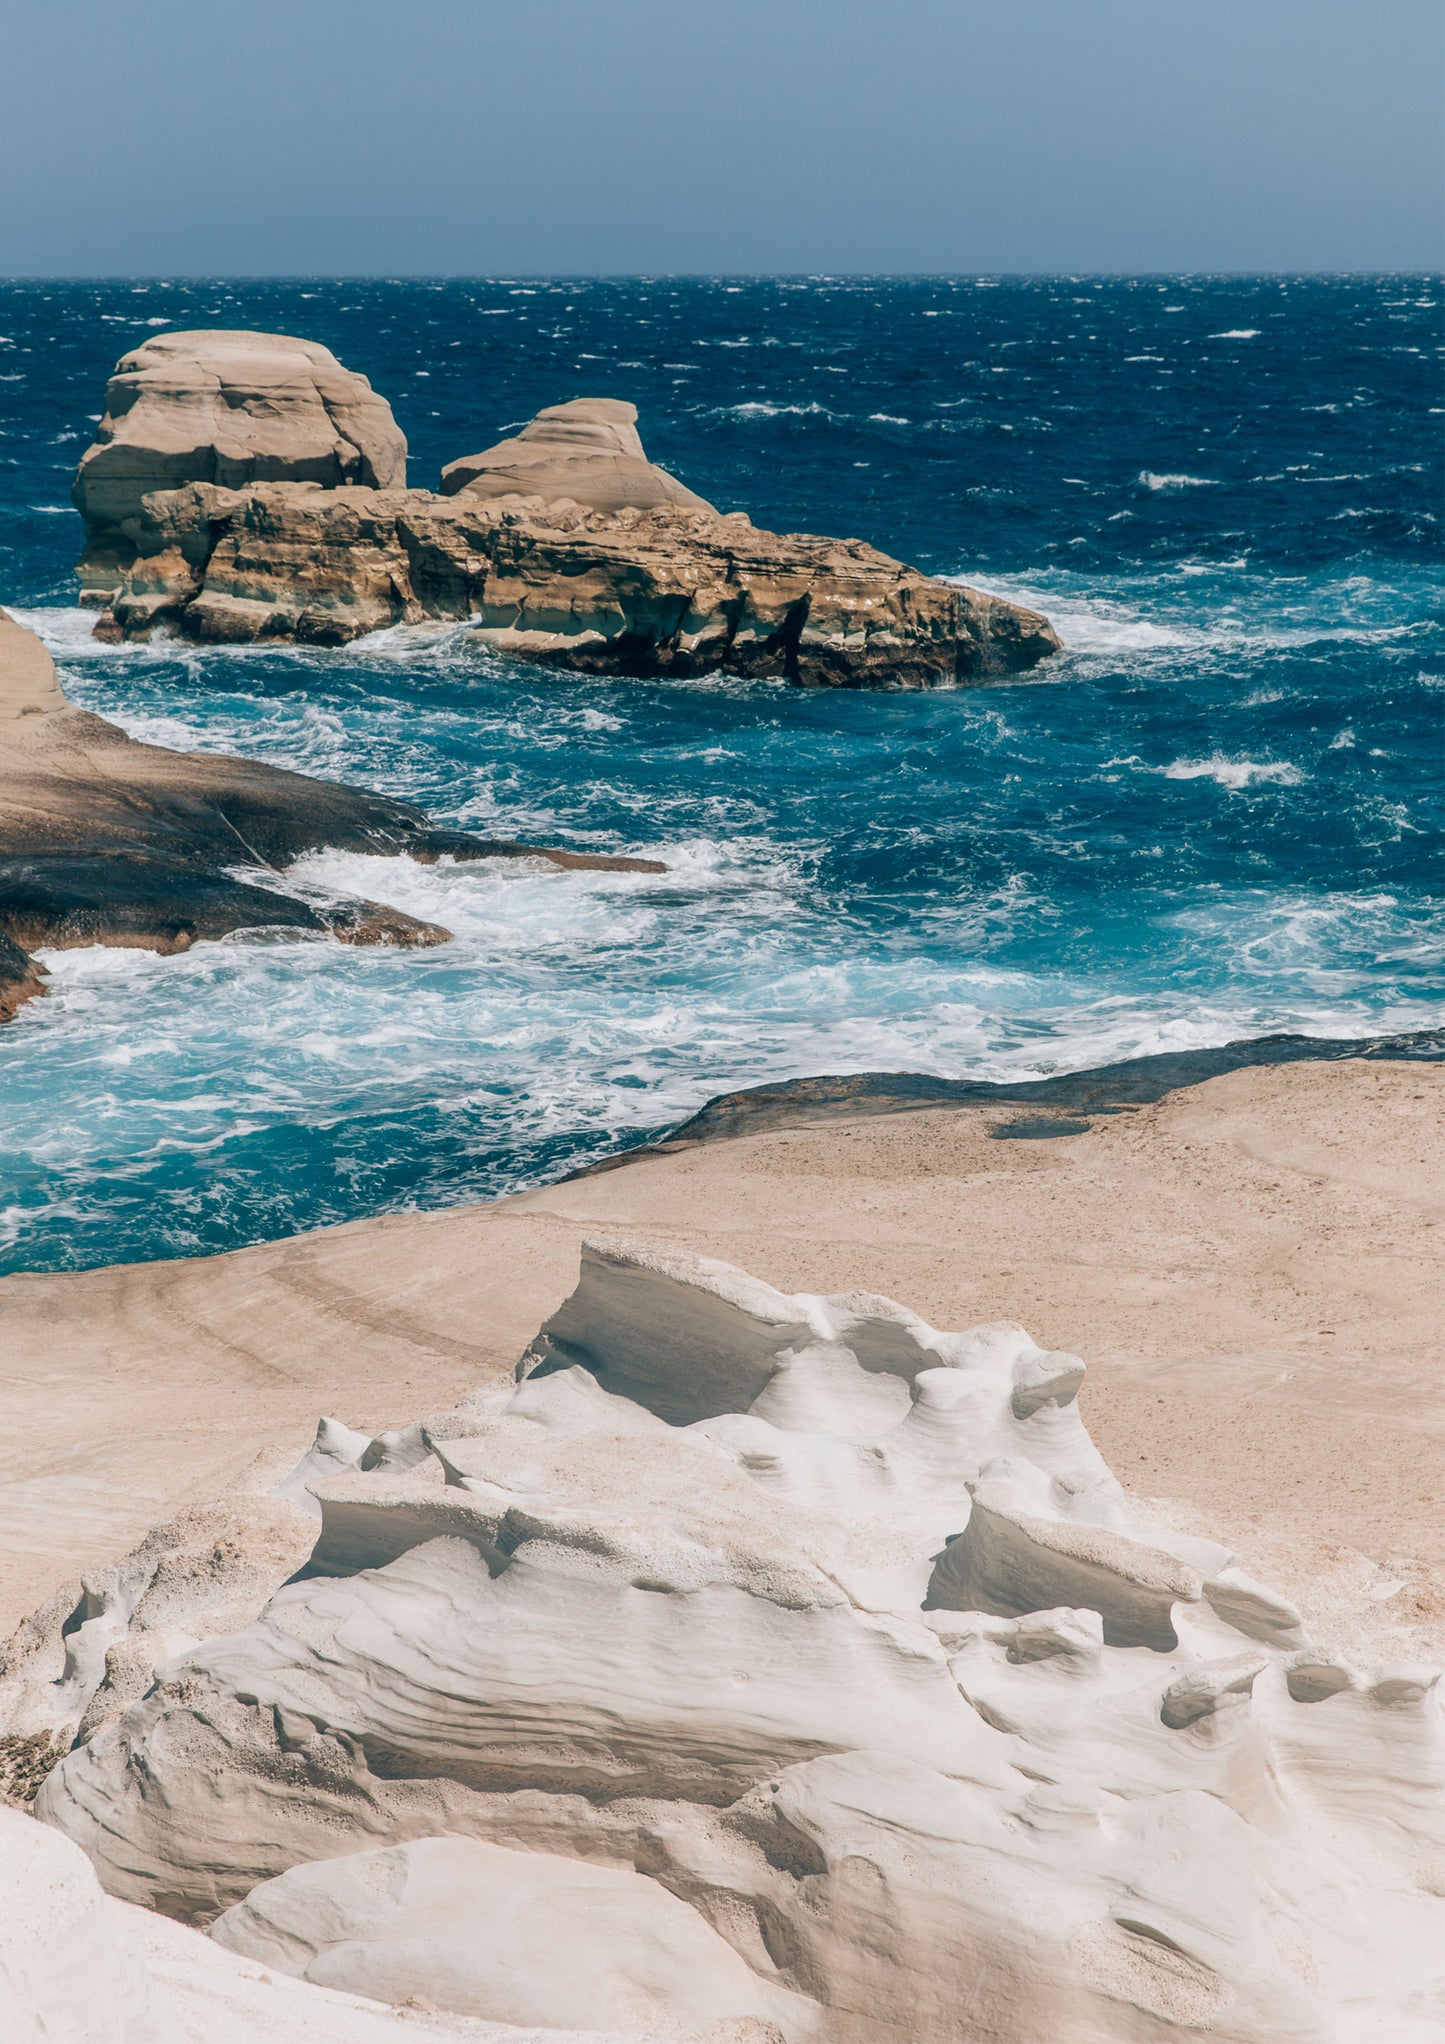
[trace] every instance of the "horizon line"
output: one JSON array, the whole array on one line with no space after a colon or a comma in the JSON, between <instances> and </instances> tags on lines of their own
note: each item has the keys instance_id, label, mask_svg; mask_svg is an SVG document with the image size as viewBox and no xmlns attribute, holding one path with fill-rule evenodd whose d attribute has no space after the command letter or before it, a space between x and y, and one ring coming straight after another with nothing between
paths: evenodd
<instances>
[{"instance_id":1,"label":"horizon line","mask_svg":"<svg viewBox=\"0 0 1445 2044\"><path fill-rule=\"evenodd\" d=\"M1204 282L1355 279L1413 277L1445 281L1445 269L1407 266L1378 268L1209 270L1199 269L909 270L905 271L845 270L605 270L407 271L403 270L351 271L294 270L217 272L187 271L72 272L58 273L30 272L0 273L0 285L43 283L147 283L184 284L314 282L357 283L508 283L516 280L572 283L635 282L973 282L1129 281Z\"/></svg>"}]
</instances>

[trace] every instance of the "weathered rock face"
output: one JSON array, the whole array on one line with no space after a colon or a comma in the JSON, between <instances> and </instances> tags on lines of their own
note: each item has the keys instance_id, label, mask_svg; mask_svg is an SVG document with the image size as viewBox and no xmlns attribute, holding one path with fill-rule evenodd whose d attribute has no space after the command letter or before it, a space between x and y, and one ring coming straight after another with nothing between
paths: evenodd
<instances>
[{"instance_id":1,"label":"weathered rock face","mask_svg":"<svg viewBox=\"0 0 1445 2044\"><path fill-rule=\"evenodd\" d=\"M859 541L759 532L741 512L724 516L645 456L631 403L591 397L543 409L518 435L447 465L439 494L405 490L405 443L385 402L321 346L290 337L218 331L161 335L122 359L107 391L105 418L78 471L73 496L87 523L81 601L101 608L100 637L141 638L159 624L204 641L287 639L335 645L394 623L472 619L483 637L522 657L596 673L688 675L718 669L816 684L935 687L1028 669L1060 645L1038 613L921 575Z\"/></svg>"},{"instance_id":2,"label":"weathered rock face","mask_svg":"<svg viewBox=\"0 0 1445 2044\"><path fill-rule=\"evenodd\" d=\"M137 556L98 632L142 638L159 623L201 640L291 639L335 645L394 623L473 620L479 639L529 659L594 673L693 675L718 669L809 684L937 687L1027 669L1060 646L1046 619L1030 610L919 574L858 541L761 532L744 516L670 506L603 512L539 500L270 484L232 492L201 484L148 496L137 524Z\"/></svg>"},{"instance_id":3,"label":"weathered rock face","mask_svg":"<svg viewBox=\"0 0 1445 2044\"><path fill-rule=\"evenodd\" d=\"M627 508L646 509L669 505L708 511L713 507L647 458L636 428L637 408L628 402L591 397L543 409L520 433L482 452L450 463L442 470L441 493L448 496L462 492L472 497L539 496L548 503L567 498L587 509L610 513Z\"/></svg>"},{"instance_id":4,"label":"weathered rock face","mask_svg":"<svg viewBox=\"0 0 1445 2044\"><path fill-rule=\"evenodd\" d=\"M59 1834L12 1810L0 1809L0 2034L7 2044L780 2044L776 2027L748 2018L704 2025L647 2025L646 2032L517 2027L411 2007L390 2008L378 2000L314 1986L238 1955L203 1934L106 1897L85 1857ZM627 1993L631 1952L621 1951L607 1973L604 1953L596 1954L591 1980ZM565 1944L578 1912L567 1913L565 1893L550 1896L549 1923ZM605 1910L590 1910L579 1927L595 1937L618 1924L623 1912L614 1904L609 1927ZM691 1951L677 1950L673 1969L679 1972L696 1956L696 1932ZM574 1885L583 1901L588 1868ZM646 1956L658 1971L651 1939Z\"/></svg>"},{"instance_id":5,"label":"weathered rock face","mask_svg":"<svg viewBox=\"0 0 1445 2044\"><path fill-rule=\"evenodd\" d=\"M105 415L77 473L72 497L87 526L87 543L80 569L83 602L104 605L135 555L135 523L145 494L195 481L232 486L271 480L309 481L324 485L405 486L406 443L385 400L320 344L292 337L240 331L204 330L161 334L122 358L106 390Z\"/></svg>"},{"instance_id":6,"label":"weathered rock face","mask_svg":"<svg viewBox=\"0 0 1445 2044\"><path fill-rule=\"evenodd\" d=\"M1036 2044L1181 2044L1206 2034L1249 2044L1428 2038L1439 2025L1445 1721L1434 1671L1398 1664L1366 1673L1309 1646L1294 1608L1237 1569L1229 1548L1182 1533L1120 1486L1090 1440L1075 1402L1084 1367L1005 1323L948 1334L880 1296L788 1296L714 1261L616 1243L586 1247L579 1284L519 1361L516 1386L484 1386L451 1411L367 1442L330 1422L276 1503L308 1492L321 1524L311 1559L234 1635L217 1637L214 1574L203 1566L71 1654L64 1710L83 1735L41 1788L36 1812L87 1849L110 1892L208 1922L229 1950L310 1981L517 2022L631 2020L649 2044L708 2011L773 2025L792 2044ZM176 1655L165 1627L200 1639Z\"/></svg>"},{"instance_id":7,"label":"weathered rock face","mask_svg":"<svg viewBox=\"0 0 1445 2044\"><path fill-rule=\"evenodd\" d=\"M335 1978L382 2003L427 2005L495 2021L634 2034L662 2043L679 2037L679 2022L705 2030L720 2019L735 2018L759 2044L781 2036L769 2020L776 2013L807 2029L808 2004L759 1979L746 1962L698 1913L654 1879L628 1869L453 1837L420 1840L318 1866L301 1866L258 1889L212 1932L216 1944L322 1987Z\"/></svg>"},{"instance_id":8,"label":"weathered rock face","mask_svg":"<svg viewBox=\"0 0 1445 2044\"><path fill-rule=\"evenodd\" d=\"M262 927L331 934L353 943L435 944L450 933L377 902L289 891L284 871L305 853L324 847L374 853L405 853L419 860L540 857L560 866L661 872L657 863L490 840L433 826L420 810L391 798L225 755L180 753L135 742L115 726L70 704L59 687L53 663L40 641L0 610L0 1022L43 987L43 973L28 954L39 948L110 944L172 952L243 929ZM249 869L255 880L236 878L237 867Z\"/></svg>"}]
</instances>

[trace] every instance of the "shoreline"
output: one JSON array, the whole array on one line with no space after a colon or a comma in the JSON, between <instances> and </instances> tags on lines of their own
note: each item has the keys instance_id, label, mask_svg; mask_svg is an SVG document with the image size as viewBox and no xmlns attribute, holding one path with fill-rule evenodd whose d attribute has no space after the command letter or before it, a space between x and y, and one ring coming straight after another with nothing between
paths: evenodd
<instances>
[{"instance_id":1,"label":"shoreline","mask_svg":"<svg viewBox=\"0 0 1445 2044\"><path fill-rule=\"evenodd\" d=\"M352 1227L376 1224L408 1214L432 1216L493 1206L707 1144L748 1136L851 1120L953 1108L1017 1108L1019 1114L999 1121L994 1140L1052 1139L1084 1133L1101 1117L1124 1114L1235 1071L1354 1059L1372 1062L1432 1063L1445 1060L1445 1027L1356 1038L1314 1037L1284 1033L1176 1052L1156 1053L1034 1080L992 1082L948 1078L928 1073L868 1072L773 1081L715 1096L688 1118L663 1131L561 1171L540 1185L475 1199L462 1197L445 1206L387 1209L210 1252L0 1272L0 1286L15 1279L71 1276L157 1264L208 1262Z\"/></svg>"},{"instance_id":2,"label":"shoreline","mask_svg":"<svg viewBox=\"0 0 1445 2044\"><path fill-rule=\"evenodd\" d=\"M996 1141L1011 1112L1005 1100L860 1113L628 1156L611 1168L482 1205L358 1221L214 1256L0 1279L10 1429L0 1465L0 1631L185 1507L265 1486L306 1445L322 1412L375 1432L507 1375L535 1328L572 1288L582 1240L622 1236L720 1257L790 1291L877 1290L944 1326L1017 1319L1041 1343L1079 1353L1090 1368L1081 1403L1102 1452L1136 1490L1163 1499L1201 1529L1228 1522L1251 1566L1308 1606L1316 1633L1366 1638L1407 1656L1445 1631L1445 1534L1430 1501L1445 1437L1444 1282L1437 1243L1445 1206L1437 1159L1445 1076L1435 1059L1373 1057L1242 1065L1050 1141Z\"/></svg>"},{"instance_id":3,"label":"shoreline","mask_svg":"<svg viewBox=\"0 0 1445 2044\"><path fill-rule=\"evenodd\" d=\"M609 1171L645 1156L664 1155L702 1143L859 1117L913 1112L935 1107L1018 1106L1042 1111L998 1126L994 1139L1043 1138L1085 1133L1094 1118L1157 1103L1170 1094L1241 1069L1347 1059L1432 1062L1445 1059L1445 1028L1359 1038L1316 1038L1290 1033L1234 1040L1224 1045L1147 1055L1033 1081L975 1081L904 1072L821 1075L760 1085L717 1096L664 1136L581 1167L558 1182Z\"/></svg>"}]
</instances>

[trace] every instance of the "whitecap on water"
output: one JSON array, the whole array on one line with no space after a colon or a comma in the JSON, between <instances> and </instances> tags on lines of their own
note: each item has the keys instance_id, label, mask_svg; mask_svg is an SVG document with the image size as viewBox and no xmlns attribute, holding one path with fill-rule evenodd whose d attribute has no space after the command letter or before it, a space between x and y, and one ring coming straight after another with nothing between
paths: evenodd
<instances>
[{"instance_id":1,"label":"whitecap on water","mask_svg":"<svg viewBox=\"0 0 1445 2044\"><path fill-rule=\"evenodd\" d=\"M1256 785L1297 786L1307 778L1300 768L1288 762L1229 759L1217 754L1202 760L1177 759L1162 770L1164 777L1173 780L1211 779L1232 792L1242 791Z\"/></svg>"},{"instance_id":2,"label":"whitecap on water","mask_svg":"<svg viewBox=\"0 0 1445 2044\"><path fill-rule=\"evenodd\" d=\"M1029 585L957 575L940 578L1047 613L1069 653L1113 655L1205 645L1211 634L1201 628L1155 621L1108 599L1086 597ZM1036 672L1038 680L1053 679L1047 665Z\"/></svg>"},{"instance_id":3,"label":"whitecap on water","mask_svg":"<svg viewBox=\"0 0 1445 2044\"><path fill-rule=\"evenodd\" d=\"M1218 486L1218 479L1199 477L1183 473L1162 473L1144 470L1137 477L1138 484L1152 492L1176 490L1188 488Z\"/></svg>"},{"instance_id":4,"label":"whitecap on water","mask_svg":"<svg viewBox=\"0 0 1445 2044\"><path fill-rule=\"evenodd\" d=\"M786 404L757 400L711 409L709 417L731 417L747 420L767 419L784 416L820 416L834 418L839 416L816 401Z\"/></svg>"}]
</instances>

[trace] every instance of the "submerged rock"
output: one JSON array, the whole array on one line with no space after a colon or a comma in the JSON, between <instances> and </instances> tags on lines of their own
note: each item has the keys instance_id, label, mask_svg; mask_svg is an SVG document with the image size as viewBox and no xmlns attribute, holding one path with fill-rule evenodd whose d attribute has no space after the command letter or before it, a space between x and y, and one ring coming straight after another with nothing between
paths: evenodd
<instances>
[{"instance_id":1,"label":"submerged rock","mask_svg":"<svg viewBox=\"0 0 1445 2044\"><path fill-rule=\"evenodd\" d=\"M45 986L31 952L104 943L172 953L247 928L334 935L350 943L436 944L451 933L381 903L296 888L284 875L301 855L324 847L376 854L404 853L419 860L538 857L562 867L659 872L661 864L481 838L435 826L412 804L220 753L186 754L137 742L106 720L74 707L61 691L51 657L37 638L0 610L0 1022Z\"/></svg>"},{"instance_id":2,"label":"submerged rock","mask_svg":"<svg viewBox=\"0 0 1445 2044\"><path fill-rule=\"evenodd\" d=\"M406 443L386 401L322 345L298 338L245 331L201 330L159 334L122 358L106 390L105 409L94 443L81 458L72 497L86 524L87 542L80 568L83 602L105 605L136 554L135 521L146 493L194 481L234 486L265 480L311 481L321 485L405 486Z\"/></svg>"},{"instance_id":3,"label":"submerged rock","mask_svg":"<svg viewBox=\"0 0 1445 2044\"><path fill-rule=\"evenodd\" d=\"M217 1941L284 1976L513 2023L608 2021L651 2044L709 2015L775 2028L791 2044L1030 2044L1042 2037L1151 2044L1215 2034L1245 2044L1429 2036L1438 2010L1445 1721L1431 1670L1347 1668L1308 1646L1293 1608L1239 1574L1228 1547L1186 1534L1126 1493L1091 1442L1076 1404L1084 1366L1004 1322L950 1334L871 1293L788 1296L719 1262L615 1242L585 1246L579 1283L502 1384L370 1442L328 1421L297 1472L322 1516L310 1562L263 1602L255 1569L251 1622L219 1635L213 1570L186 1574L163 1617L199 1642L180 1652L116 1603L105 1667L134 1651L118 1694L71 1681L64 1708L81 1735L41 1788L36 1811L87 1849L111 1893L214 1927ZM256 1515L271 1542L288 1478Z\"/></svg>"},{"instance_id":4,"label":"submerged rock","mask_svg":"<svg viewBox=\"0 0 1445 2044\"><path fill-rule=\"evenodd\" d=\"M442 469L441 495L464 493L471 497L540 496L546 502L568 499L590 510L611 513L627 508L650 509L663 504L710 511L713 507L647 458L636 429L637 407L621 400L591 397L545 408L518 434L478 454L460 458Z\"/></svg>"}]
</instances>

